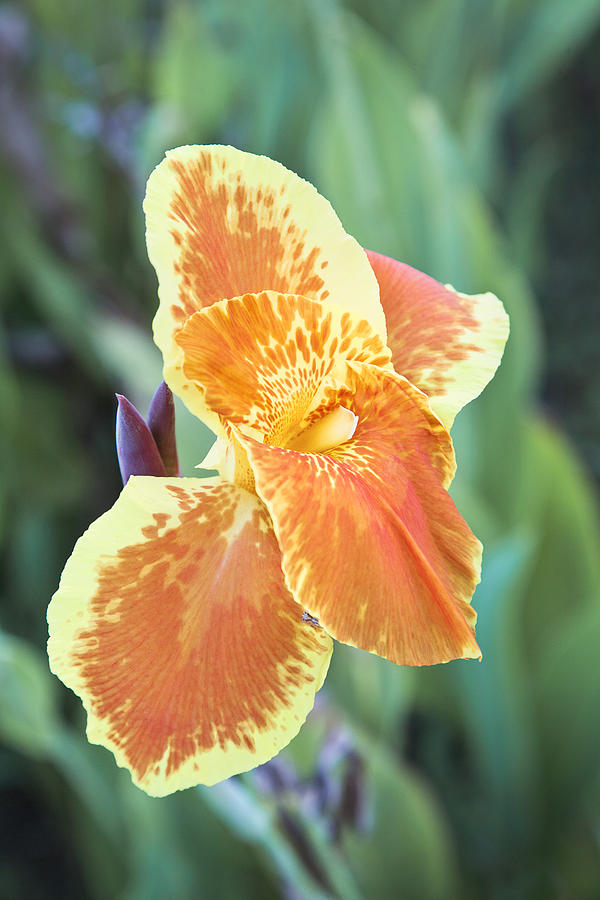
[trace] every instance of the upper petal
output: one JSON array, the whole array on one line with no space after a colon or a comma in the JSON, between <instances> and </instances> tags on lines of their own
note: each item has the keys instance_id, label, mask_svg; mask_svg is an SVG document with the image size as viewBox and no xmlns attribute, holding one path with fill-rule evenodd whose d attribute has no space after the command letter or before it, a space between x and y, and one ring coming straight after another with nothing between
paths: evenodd
<instances>
[{"instance_id":1,"label":"upper petal","mask_svg":"<svg viewBox=\"0 0 600 900\"><path fill-rule=\"evenodd\" d=\"M155 339L164 356L166 380L176 393L181 393L180 356L172 336L192 313L221 299L266 290L294 293L321 300L329 299L365 319L385 338L385 320L378 296L377 283L364 251L345 231L328 201L318 194L314 187L275 161L224 146L185 146L171 151L149 178L145 200L148 252L159 278L160 306L154 322Z\"/></svg>"},{"instance_id":2,"label":"upper petal","mask_svg":"<svg viewBox=\"0 0 600 900\"><path fill-rule=\"evenodd\" d=\"M294 596L336 639L378 654L400 664L421 665L481 655L473 634L476 615L469 603L479 578L481 546L461 517L443 485L454 469L450 437L430 410L425 397L403 378L371 366L351 364L346 387L339 390L335 403L351 410L359 417L354 437L331 452L314 454L270 447L241 435L255 476L257 490L269 509L281 549L286 582Z\"/></svg>"},{"instance_id":3,"label":"upper petal","mask_svg":"<svg viewBox=\"0 0 600 900\"><path fill-rule=\"evenodd\" d=\"M470 296L462 294L409 266L368 250L368 256L379 283L381 300L387 321L388 341L396 370L429 395L431 406L447 427L451 426L457 412L480 393L493 376L500 362L509 331L509 320L501 302L491 293Z\"/></svg>"},{"instance_id":4,"label":"upper petal","mask_svg":"<svg viewBox=\"0 0 600 900\"><path fill-rule=\"evenodd\" d=\"M48 612L50 635L48 648L52 670L82 698L88 712L88 738L113 750L119 764L131 769L133 780L150 794L159 796L199 783L211 784L264 762L291 740L304 720L324 679L331 653L331 641L323 631L305 620L284 585L277 543L265 508L256 496L217 480L132 477L114 507L91 526L74 548Z\"/></svg>"},{"instance_id":5,"label":"upper petal","mask_svg":"<svg viewBox=\"0 0 600 900\"><path fill-rule=\"evenodd\" d=\"M270 443L283 445L295 432L327 376L345 367L347 361L366 362L391 369L391 354L379 335L373 332L368 322L340 309L334 303L324 303L299 296L266 291L219 302L193 315L176 336L176 343L181 347L185 380L184 393L191 396L190 404L194 409L195 397L211 411L237 425L242 424L260 431Z\"/></svg>"}]
</instances>

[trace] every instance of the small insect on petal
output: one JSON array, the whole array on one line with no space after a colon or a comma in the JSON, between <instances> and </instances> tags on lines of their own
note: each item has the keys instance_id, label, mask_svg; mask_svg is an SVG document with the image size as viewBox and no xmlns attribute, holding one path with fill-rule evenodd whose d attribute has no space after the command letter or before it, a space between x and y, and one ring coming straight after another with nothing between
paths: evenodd
<instances>
[{"instance_id":1,"label":"small insect on petal","mask_svg":"<svg viewBox=\"0 0 600 900\"><path fill-rule=\"evenodd\" d=\"M118 461L124 486L131 475L166 476L166 471L154 438L148 426L134 406L122 395L116 394L118 405L116 419L116 444Z\"/></svg>"},{"instance_id":2,"label":"small insect on petal","mask_svg":"<svg viewBox=\"0 0 600 900\"><path fill-rule=\"evenodd\" d=\"M173 395L166 383L162 381L155 393L150 404L148 415L148 425L154 439L168 475L180 475L179 468L176 442L175 425L175 411Z\"/></svg>"}]
</instances>

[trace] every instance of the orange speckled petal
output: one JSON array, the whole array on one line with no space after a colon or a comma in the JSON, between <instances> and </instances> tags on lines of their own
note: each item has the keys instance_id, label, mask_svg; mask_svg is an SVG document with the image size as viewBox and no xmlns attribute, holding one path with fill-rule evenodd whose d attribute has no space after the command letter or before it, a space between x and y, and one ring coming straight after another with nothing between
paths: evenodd
<instances>
[{"instance_id":1,"label":"orange speckled petal","mask_svg":"<svg viewBox=\"0 0 600 900\"><path fill-rule=\"evenodd\" d=\"M345 368L346 362L352 360L392 368L390 351L366 321L356 318L333 304L268 291L219 302L193 315L177 335L176 340L183 353L184 393L195 391L209 409L236 425L247 425L265 435L267 442L282 445L294 434L326 377Z\"/></svg>"},{"instance_id":2,"label":"orange speckled petal","mask_svg":"<svg viewBox=\"0 0 600 900\"><path fill-rule=\"evenodd\" d=\"M200 783L211 784L267 761L293 738L310 710L327 671L333 643L322 629L303 619L302 611L285 589L277 544L266 509L256 496L216 479L133 477L112 509L94 523L76 545L48 611L50 635L48 649L52 671L81 696L88 713L88 739L112 749L119 764L130 769L135 784L157 797Z\"/></svg>"},{"instance_id":3,"label":"orange speckled petal","mask_svg":"<svg viewBox=\"0 0 600 900\"><path fill-rule=\"evenodd\" d=\"M482 655L474 638L475 613L469 604L480 573L481 545L468 528L442 484L454 470L450 437L430 410L425 397L404 379L371 366L350 364L346 387L339 390L336 402L359 416L354 437L336 449L323 454L309 454L266 446L242 435L258 491L269 509L280 545L287 584L299 604L315 617L334 638L385 657L398 664L423 665Z\"/></svg>"},{"instance_id":4,"label":"orange speckled petal","mask_svg":"<svg viewBox=\"0 0 600 900\"><path fill-rule=\"evenodd\" d=\"M381 299L387 320L388 338L396 371L407 378L429 396L432 408L448 428L462 407L479 395L493 376L500 362L509 331L508 317L501 302L491 293L470 296L462 294L409 266L369 250L368 256L379 283Z\"/></svg>"},{"instance_id":5,"label":"orange speckled petal","mask_svg":"<svg viewBox=\"0 0 600 900\"><path fill-rule=\"evenodd\" d=\"M181 361L173 336L191 314L219 300L269 290L299 294L319 300L332 300L344 309L367 319L385 340L385 320L379 300L377 282L363 249L345 231L330 204L308 183L273 160L225 146L186 146L171 150L149 178L144 205L146 215L148 253L158 275L160 304L154 323L154 336L165 360L165 380L175 392L181 395L182 380Z\"/></svg>"}]
</instances>

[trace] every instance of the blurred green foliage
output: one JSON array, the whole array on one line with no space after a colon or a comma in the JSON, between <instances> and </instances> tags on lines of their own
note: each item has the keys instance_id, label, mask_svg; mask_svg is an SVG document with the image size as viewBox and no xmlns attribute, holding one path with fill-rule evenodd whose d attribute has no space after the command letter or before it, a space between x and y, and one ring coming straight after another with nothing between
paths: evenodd
<instances>
[{"instance_id":1,"label":"blurred green foliage","mask_svg":"<svg viewBox=\"0 0 600 900\"><path fill-rule=\"evenodd\" d=\"M245 0L144 0L106 0L101 4L31 0L0 6L0 186L4 208L0 224L0 524L3 570L0 615L0 898L148 899L211 897L408 900L553 898L591 900L600 894L600 679L600 553L596 492L562 434L537 412L541 371L545 394L598 474L598 190L597 141L600 4L595 0L378 0ZM511 312L512 334L501 370L484 395L459 416L454 432L460 469L453 490L457 504L485 545L484 578L475 598L484 660L417 671L399 668L350 648L337 647L330 675L304 731L272 765L222 784L155 801L134 788L108 752L86 743L81 705L47 672L45 609L76 536L115 499L120 486L113 446L114 390L123 392L144 411L160 376L160 357L150 340L157 285L145 253L140 203L147 174L169 146L222 141L277 158L309 179L331 200L346 228L366 246L394 255L465 291L495 290ZM209 433L178 406L178 433L183 470L190 474L209 443ZM537 290L550 351L542 369L539 320L531 285Z\"/></svg>"}]
</instances>

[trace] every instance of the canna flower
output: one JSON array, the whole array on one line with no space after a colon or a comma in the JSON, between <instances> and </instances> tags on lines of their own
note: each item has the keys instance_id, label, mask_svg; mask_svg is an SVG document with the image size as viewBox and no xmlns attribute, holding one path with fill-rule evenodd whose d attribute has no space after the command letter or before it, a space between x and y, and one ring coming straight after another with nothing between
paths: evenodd
<instances>
[{"instance_id":1,"label":"canna flower","mask_svg":"<svg viewBox=\"0 0 600 900\"><path fill-rule=\"evenodd\" d=\"M476 615L469 603L480 575L481 547L446 492L456 467L449 430L456 412L482 390L499 364L509 326L502 306L492 294L467 297L394 260L363 250L343 229L331 206L313 187L277 163L227 147L208 146L172 150L149 178L145 204L149 256L158 274L160 303L154 324L154 339L164 355L164 381L217 435L203 466L220 471L218 477L202 478L133 474L113 508L95 522L77 543L48 610L50 668L81 697L88 713L88 740L108 746L140 787L157 796L200 783L210 784L267 761L294 737L310 710L328 669L333 638L409 666L482 656L473 633Z\"/></svg>"}]
</instances>

